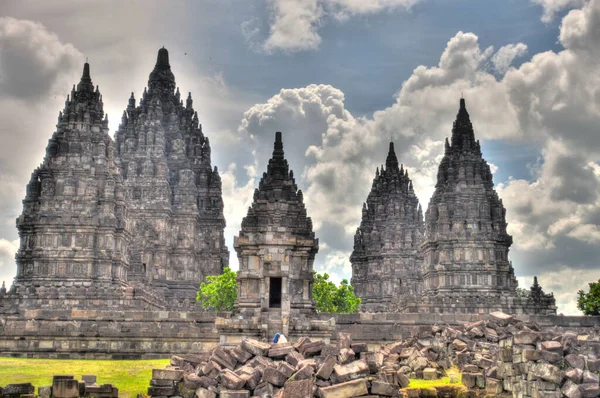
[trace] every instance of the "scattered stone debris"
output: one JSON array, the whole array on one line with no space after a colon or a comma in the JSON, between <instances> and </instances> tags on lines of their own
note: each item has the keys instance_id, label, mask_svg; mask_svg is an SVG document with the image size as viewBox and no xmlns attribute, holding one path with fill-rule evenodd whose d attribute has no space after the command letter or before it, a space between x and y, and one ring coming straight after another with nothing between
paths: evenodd
<instances>
[{"instance_id":1,"label":"scattered stone debris","mask_svg":"<svg viewBox=\"0 0 600 398\"><path fill-rule=\"evenodd\" d=\"M438 357L425 350L399 343L383 346L378 352L369 351L366 343L352 342L350 334L339 333L337 345L328 344L320 340L314 341L304 336L294 343L266 343L246 338L234 348L217 347L206 353L172 357L170 366L165 369L154 369L148 395L155 397L163 397L210 398L220 397L241 398L259 397L300 398L319 396L325 398L338 398L369 395L386 397L401 396L401 389L409 386L409 377L437 379L450 362L436 363Z\"/></svg>"},{"instance_id":2,"label":"scattered stone debris","mask_svg":"<svg viewBox=\"0 0 600 398\"><path fill-rule=\"evenodd\" d=\"M53 378L52 386L42 386L38 387L38 394L39 398L76 398L83 397L106 398L118 398L118 389L111 384L96 385L96 375L83 375L81 381L75 379L73 375L55 375ZM19 384L10 384L0 389L0 398L35 398L35 387L30 383L23 383Z\"/></svg>"},{"instance_id":3,"label":"scattered stone debris","mask_svg":"<svg viewBox=\"0 0 600 398\"><path fill-rule=\"evenodd\" d=\"M218 347L203 353L172 357L170 365L165 369L154 369L148 392L151 397L214 398L249 398L253 397L294 398L314 397L327 398L373 397L466 396L564 397L600 397L599 377L600 365L600 330L596 329L588 335L543 331L534 323L525 323L501 312L490 313L488 319L455 327L439 325L418 328L409 339L382 346L377 351L371 351L365 343L353 342L349 334L339 332L336 346L304 337L293 343L271 344L249 339L232 348ZM462 373L462 386L456 377L453 381L463 389L461 394L449 392L453 386L436 387L437 390L416 391L409 388L409 379L433 380L442 376L452 366L458 367Z\"/></svg>"}]
</instances>

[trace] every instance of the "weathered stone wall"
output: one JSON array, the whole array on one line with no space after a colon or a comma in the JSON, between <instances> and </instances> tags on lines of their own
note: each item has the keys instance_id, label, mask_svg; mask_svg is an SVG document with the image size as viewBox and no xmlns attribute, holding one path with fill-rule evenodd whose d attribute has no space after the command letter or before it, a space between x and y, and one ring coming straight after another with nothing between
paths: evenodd
<instances>
[{"instance_id":1,"label":"weathered stone wall","mask_svg":"<svg viewBox=\"0 0 600 398\"><path fill-rule=\"evenodd\" d=\"M223 314L200 312L141 311L50 310L27 310L20 316L11 316L0 319L0 354L4 356L54 358L79 358L150 359L167 357L173 353L192 352L199 352L218 344L219 337L214 327L215 318Z\"/></svg>"},{"instance_id":2,"label":"weathered stone wall","mask_svg":"<svg viewBox=\"0 0 600 398\"><path fill-rule=\"evenodd\" d=\"M199 352L219 344L220 335L215 326L215 318L220 317L231 317L229 313L149 311L29 310L18 316L7 316L0 318L0 355L24 357L73 358L160 358L175 354L183 354ZM486 319L486 315L453 314L449 315L429 314L395 314L389 313L375 314L364 313L351 315L317 314L320 320L336 319L336 329L331 332L330 340L335 343L338 332L350 332L355 340L364 342L375 348L381 344L408 338L434 325L444 325L457 326ZM518 318L526 322L534 322L543 330L573 331L580 332L600 326L600 317L552 316L524 316ZM321 330L318 338L323 338ZM311 337L308 330L306 336Z\"/></svg>"}]
</instances>

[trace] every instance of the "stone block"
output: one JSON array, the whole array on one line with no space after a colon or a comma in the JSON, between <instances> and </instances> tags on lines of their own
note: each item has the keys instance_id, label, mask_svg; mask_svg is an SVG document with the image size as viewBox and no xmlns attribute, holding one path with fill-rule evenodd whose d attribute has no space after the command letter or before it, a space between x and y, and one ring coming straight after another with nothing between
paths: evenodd
<instances>
[{"instance_id":1,"label":"stone block","mask_svg":"<svg viewBox=\"0 0 600 398\"><path fill-rule=\"evenodd\" d=\"M199 398L216 398L216 393L205 388L199 387L201 388L196 389L196 397Z\"/></svg>"},{"instance_id":2,"label":"stone block","mask_svg":"<svg viewBox=\"0 0 600 398\"><path fill-rule=\"evenodd\" d=\"M558 362L564 357L560 353L543 350L540 351L540 356L541 360L548 362L553 364Z\"/></svg>"},{"instance_id":3,"label":"stone block","mask_svg":"<svg viewBox=\"0 0 600 398\"><path fill-rule=\"evenodd\" d=\"M361 342L355 342L353 343L352 343L350 348L357 354L365 352L368 352L368 347L367 343Z\"/></svg>"},{"instance_id":4,"label":"stone block","mask_svg":"<svg viewBox=\"0 0 600 398\"><path fill-rule=\"evenodd\" d=\"M333 356L337 357L340 353L340 349L337 347L330 344L325 344L322 348L321 352L321 356L325 357L330 355Z\"/></svg>"},{"instance_id":5,"label":"stone block","mask_svg":"<svg viewBox=\"0 0 600 398\"><path fill-rule=\"evenodd\" d=\"M426 368L424 369L423 370L423 379L426 380L434 380L438 378L439 376L437 369L433 368Z\"/></svg>"},{"instance_id":6,"label":"stone block","mask_svg":"<svg viewBox=\"0 0 600 398\"><path fill-rule=\"evenodd\" d=\"M485 388L485 376L482 374L480 373L476 375L476 386L481 389Z\"/></svg>"},{"instance_id":7,"label":"stone block","mask_svg":"<svg viewBox=\"0 0 600 398\"><path fill-rule=\"evenodd\" d=\"M169 386L173 386L175 382L171 380L157 380L151 379L150 384L152 386L162 387Z\"/></svg>"},{"instance_id":8,"label":"stone block","mask_svg":"<svg viewBox=\"0 0 600 398\"><path fill-rule=\"evenodd\" d=\"M308 379L312 379L313 371L314 373L314 369L311 365L307 365L302 367L290 378L290 381L298 381Z\"/></svg>"},{"instance_id":9,"label":"stone block","mask_svg":"<svg viewBox=\"0 0 600 398\"><path fill-rule=\"evenodd\" d=\"M285 361L291 365L295 367L297 366L299 362L305 359L303 355L295 351L291 351L285 358Z\"/></svg>"},{"instance_id":10,"label":"stone block","mask_svg":"<svg viewBox=\"0 0 600 398\"><path fill-rule=\"evenodd\" d=\"M593 372L599 372L600 370L600 359L592 359L588 358L587 362L588 370L592 371Z\"/></svg>"},{"instance_id":11,"label":"stone block","mask_svg":"<svg viewBox=\"0 0 600 398\"><path fill-rule=\"evenodd\" d=\"M270 349L271 345L267 343L263 343L259 341L251 339L243 339L241 343L241 347L245 350L252 354L256 356L267 356Z\"/></svg>"},{"instance_id":12,"label":"stone block","mask_svg":"<svg viewBox=\"0 0 600 398\"><path fill-rule=\"evenodd\" d=\"M291 377L295 371L295 367L286 362L280 362L277 366L277 370L284 374L287 378Z\"/></svg>"},{"instance_id":13,"label":"stone block","mask_svg":"<svg viewBox=\"0 0 600 398\"><path fill-rule=\"evenodd\" d=\"M600 396L600 387L596 384L581 384L580 387L582 390L582 397L585 398L595 398Z\"/></svg>"},{"instance_id":14,"label":"stone block","mask_svg":"<svg viewBox=\"0 0 600 398\"><path fill-rule=\"evenodd\" d=\"M382 353L378 352L360 352L360 358L366 361L369 367L369 372L372 374L376 374L379 370L383 364L383 360L384 358Z\"/></svg>"},{"instance_id":15,"label":"stone block","mask_svg":"<svg viewBox=\"0 0 600 398\"><path fill-rule=\"evenodd\" d=\"M586 371L583 371L582 383L587 384L591 384L598 385L600 381L600 379L598 375L588 370L584 370Z\"/></svg>"},{"instance_id":16,"label":"stone block","mask_svg":"<svg viewBox=\"0 0 600 398\"><path fill-rule=\"evenodd\" d=\"M148 395L153 396L172 396L176 394L176 389L174 386L168 387L161 387L153 386L148 388Z\"/></svg>"},{"instance_id":17,"label":"stone block","mask_svg":"<svg viewBox=\"0 0 600 398\"><path fill-rule=\"evenodd\" d=\"M498 394L502 393L503 389L502 385L502 381L492 378L487 378L485 388L486 394ZM491 395L494 396L496 395Z\"/></svg>"},{"instance_id":18,"label":"stone block","mask_svg":"<svg viewBox=\"0 0 600 398\"><path fill-rule=\"evenodd\" d=\"M219 395L220 398L250 398L250 392L246 390L222 390Z\"/></svg>"},{"instance_id":19,"label":"stone block","mask_svg":"<svg viewBox=\"0 0 600 398\"><path fill-rule=\"evenodd\" d=\"M327 356L319 368L316 374L316 376L322 379L329 379L336 363L336 358L332 356Z\"/></svg>"},{"instance_id":20,"label":"stone block","mask_svg":"<svg viewBox=\"0 0 600 398\"><path fill-rule=\"evenodd\" d=\"M336 377L339 382L344 382L355 379L364 377L369 374L369 368L365 360L358 360L345 365L335 365L334 370Z\"/></svg>"},{"instance_id":21,"label":"stone block","mask_svg":"<svg viewBox=\"0 0 600 398\"><path fill-rule=\"evenodd\" d=\"M54 379L52 386L52 398L77 398L80 396L79 385L79 380L59 379L58 380Z\"/></svg>"},{"instance_id":22,"label":"stone block","mask_svg":"<svg viewBox=\"0 0 600 398\"><path fill-rule=\"evenodd\" d=\"M560 354L564 353L563 352L563 348L561 343L556 341L544 341L540 343L540 349L543 350L553 352Z\"/></svg>"},{"instance_id":23,"label":"stone block","mask_svg":"<svg viewBox=\"0 0 600 398\"><path fill-rule=\"evenodd\" d=\"M397 378L398 384L400 388L405 388L409 386L410 382L408 376L404 375L406 374L397 373Z\"/></svg>"},{"instance_id":24,"label":"stone block","mask_svg":"<svg viewBox=\"0 0 600 398\"><path fill-rule=\"evenodd\" d=\"M320 388L320 393L322 398L349 398L362 396L368 394L368 383L366 379L357 379L350 381L346 382L327 387Z\"/></svg>"},{"instance_id":25,"label":"stone block","mask_svg":"<svg viewBox=\"0 0 600 398\"><path fill-rule=\"evenodd\" d=\"M555 383L556 384L560 384L565 377L564 372L557 367L553 365L545 363L534 363L531 368L531 374L535 377L541 378L543 380Z\"/></svg>"},{"instance_id":26,"label":"stone block","mask_svg":"<svg viewBox=\"0 0 600 398\"><path fill-rule=\"evenodd\" d=\"M302 380L300 381L294 381L286 383L283 394L283 398L306 398L313 397L313 384L312 380Z\"/></svg>"},{"instance_id":27,"label":"stone block","mask_svg":"<svg viewBox=\"0 0 600 398\"><path fill-rule=\"evenodd\" d=\"M39 387L38 388L38 394L39 398L50 398L51 396L51 386L41 386Z\"/></svg>"},{"instance_id":28,"label":"stone block","mask_svg":"<svg viewBox=\"0 0 600 398\"><path fill-rule=\"evenodd\" d=\"M273 358L284 358L293 351L294 351L294 349L292 345L288 343L283 343L279 344L272 344L271 347L268 352L268 357Z\"/></svg>"},{"instance_id":29,"label":"stone block","mask_svg":"<svg viewBox=\"0 0 600 398\"><path fill-rule=\"evenodd\" d=\"M278 387L282 387L285 383L287 379L286 375L273 367L269 367L264 370L262 377L262 380L271 384Z\"/></svg>"},{"instance_id":30,"label":"stone block","mask_svg":"<svg viewBox=\"0 0 600 398\"><path fill-rule=\"evenodd\" d=\"M570 380L577 384L581 384L583 376L583 371L580 369L575 368L571 368L565 371L565 376Z\"/></svg>"},{"instance_id":31,"label":"stone block","mask_svg":"<svg viewBox=\"0 0 600 398\"><path fill-rule=\"evenodd\" d=\"M33 394L35 390L34 386L30 383L16 383L14 384L9 384L5 386L2 390L2 394L5 396L14 396L19 397L20 395Z\"/></svg>"},{"instance_id":32,"label":"stone block","mask_svg":"<svg viewBox=\"0 0 600 398\"><path fill-rule=\"evenodd\" d=\"M245 364L246 362L252 358L253 354L245 350L240 346L237 346L229 352L235 358L237 362L241 364Z\"/></svg>"},{"instance_id":33,"label":"stone block","mask_svg":"<svg viewBox=\"0 0 600 398\"><path fill-rule=\"evenodd\" d=\"M564 384L561 389L562 394L568 398L582 398L583 394L583 392L582 388L570 380L567 380Z\"/></svg>"},{"instance_id":34,"label":"stone block","mask_svg":"<svg viewBox=\"0 0 600 398\"><path fill-rule=\"evenodd\" d=\"M226 389L231 390L238 390L242 388L247 381L243 379L233 372L226 369L220 374L219 379L220 377L220 382Z\"/></svg>"},{"instance_id":35,"label":"stone block","mask_svg":"<svg viewBox=\"0 0 600 398\"><path fill-rule=\"evenodd\" d=\"M385 396L390 397L398 395L398 388L388 383L378 380L374 380L371 385L371 394L375 394L381 396Z\"/></svg>"},{"instance_id":36,"label":"stone block","mask_svg":"<svg viewBox=\"0 0 600 398\"><path fill-rule=\"evenodd\" d=\"M171 369L152 369L152 379L156 380L160 380L181 381L183 378L183 374L184 374L183 370Z\"/></svg>"},{"instance_id":37,"label":"stone block","mask_svg":"<svg viewBox=\"0 0 600 398\"><path fill-rule=\"evenodd\" d=\"M202 387L202 382L201 377L193 373L191 373L184 375L184 377L183 386L189 389L194 389L194 390L200 387Z\"/></svg>"},{"instance_id":38,"label":"stone block","mask_svg":"<svg viewBox=\"0 0 600 398\"><path fill-rule=\"evenodd\" d=\"M574 368L581 369L582 371L585 367L585 361L583 357L579 355L574 354L570 354L565 356L565 360L568 365Z\"/></svg>"},{"instance_id":39,"label":"stone block","mask_svg":"<svg viewBox=\"0 0 600 398\"><path fill-rule=\"evenodd\" d=\"M213 352L213 354L210 359L215 362L224 367L231 370L234 370L237 363L236 359L227 351L221 347L217 347Z\"/></svg>"},{"instance_id":40,"label":"stone block","mask_svg":"<svg viewBox=\"0 0 600 398\"><path fill-rule=\"evenodd\" d=\"M502 326L505 326L511 323L512 323L514 318L510 315L498 311L496 312L491 312L489 315L490 320L491 320Z\"/></svg>"},{"instance_id":41,"label":"stone block","mask_svg":"<svg viewBox=\"0 0 600 398\"><path fill-rule=\"evenodd\" d=\"M312 342L302 345L301 350L300 352L306 357L317 355L319 355L325 343L321 340L318 341Z\"/></svg>"},{"instance_id":42,"label":"stone block","mask_svg":"<svg viewBox=\"0 0 600 398\"><path fill-rule=\"evenodd\" d=\"M537 361L541 360L541 351L539 351L532 349L524 349L521 353L522 358L522 362Z\"/></svg>"},{"instance_id":43,"label":"stone block","mask_svg":"<svg viewBox=\"0 0 600 398\"><path fill-rule=\"evenodd\" d=\"M266 382L264 382L260 384L254 389L254 396L264 398L269 398L273 396L275 392L275 389L273 385Z\"/></svg>"},{"instance_id":44,"label":"stone block","mask_svg":"<svg viewBox=\"0 0 600 398\"><path fill-rule=\"evenodd\" d=\"M352 343L351 334L342 332L338 332L337 339L337 345L340 350L345 348L346 349L350 349Z\"/></svg>"},{"instance_id":45,"label":"stone block","mask_svg":"<svg viewBox=\"0 0 600 398\"><path fill-rule=\"evenodd\" d=\"M97 379L96 375L82 375L82 380L85 384L86 386L95 384Z\"/></svg>"},{"instance_id":46,"label":"stone block","mask_svg":"<svg viewBox=\"0 0 600 398\"><path fill-rule=\"evenodd\" d=\"M535 345L541 338L541 334L538 332L526 330L522 330L517 333L514 337L514 344L519 345Z\"/></svg>"}]
</instances>

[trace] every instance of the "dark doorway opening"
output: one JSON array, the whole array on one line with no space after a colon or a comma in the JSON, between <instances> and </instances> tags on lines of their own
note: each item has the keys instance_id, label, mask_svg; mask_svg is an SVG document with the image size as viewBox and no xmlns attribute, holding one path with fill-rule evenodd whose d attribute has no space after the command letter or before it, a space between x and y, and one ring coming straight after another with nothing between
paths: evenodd
<instances>
[{"instance_id":1,"label":"dark doorway opening","mask_svg":"<svg viewBox=\"0 0 600 398\"><path fill-rule=\"evenodd\" d=\"M270 277L269 302L269 308L281 308L281 300L282 282L282 278L278 277Z\"/></svg>"}]
</instances>

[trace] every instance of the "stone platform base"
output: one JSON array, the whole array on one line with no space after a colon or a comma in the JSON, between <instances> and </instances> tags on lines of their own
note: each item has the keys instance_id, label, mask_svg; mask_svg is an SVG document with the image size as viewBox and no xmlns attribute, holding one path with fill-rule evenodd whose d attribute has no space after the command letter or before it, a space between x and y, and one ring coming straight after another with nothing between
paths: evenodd
<instances>
[{"instance_id":1,"label":"stone platform base","mask_svg":"<svg viewBox=\"0 0 600 398\"><path fill-rule=\"evenodd\" d=\"M271 340L273 331L265 324L248 319L239 319L227 313L150 311L68 310L29 310L19 315L0 315L0 356L48 358L143 359L167 358L171 355L198 353L218 345L234 345L244 337ZM338 314L317 314L306 322L292 323L286 336L292 342L302 335L315 340L336 341L338 332L350 333L356 341L365 342L374 350L380 345L418 335L436 325L459 325L486 319L489 315L459 314L432 314L363 313L350 315ZM580 332L600 326L600 317L552 316L523 316L516 317L526 322L536 322L542 330L556 328L560 331L571 331Z\"/></svg>"}]
</instances>

